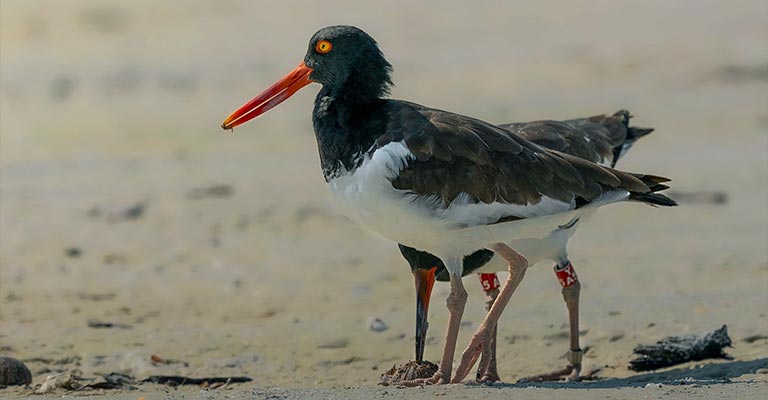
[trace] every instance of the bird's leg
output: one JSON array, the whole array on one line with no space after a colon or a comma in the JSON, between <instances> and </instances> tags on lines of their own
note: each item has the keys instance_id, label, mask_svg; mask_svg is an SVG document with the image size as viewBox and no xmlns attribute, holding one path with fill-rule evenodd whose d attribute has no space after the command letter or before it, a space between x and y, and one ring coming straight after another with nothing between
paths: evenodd
<instances>
[{"instance_id":1,"label":"bird's leg","mask_svg":"<svg viewBox=\"0 0 768 400\"><path fill-rule=\"evenodd\" d=\"M450 274L451 291L446 302L449 313L449 318L444 347L439 369L435 377L443 383L449 383L451 377L453 360L460 324L467 298L467 293L462 282L461 275Z\"/></svg>"},{"instance_id":2,"label":"bird's leg","mask_svg":"<svg viewBox=\"0 0 768 400\"><path fill-rule=\"evenodd\" d=\"M465 378L481 353L487 358L491 357L492 334L503 311L512 295L522 280L528 267L528 262L522 255L503 243L497 243L491 248L508 262L509 275L498 296L485 318L472 338L469 344L463 353L460 363L452 380L455 384Z\"/></svg>"},{"instance_id":3,"label":"bird's leg","mask_svg":"<svg viewBox=\"0 0 768 400\"><path fill-rule=\"evenodd\" d=\"M569 330L570 346L568 356L569 365L572 369L571 373L566 378L566 380L579 381L582 368L582 359L583 353L580 347L579 330L579 300L581 287L580 283L577 279L572 285L562 288L562 294L568 310L569 318ZM574 271L574 277L576 276Z\"/></svg>"},{"instance_id":4,"label":"bird's leg","mask_svg":"<svg viewBox=\"0 0 768 400\"><path fill-rule=\"evenodd\" d=\"M419 379L402 382L402 386L408 386L427 385L441 383L450 383L453 359L461 320L466 302L467 298L467 293L463 285L460 274L456 275L452 273L450 275L450 282L451 290L446 302L449 313L448 325L445 338L443 354L441 360L438 370L433 377L424 379Z\"/></svg>"},{"instance_id":5,"label":"bird's leg","mask_svg":"<svg viewBox=\"0 0 768 400\"><path fill-rule=\"evenodd\" d=\"M580 347L579 330L579 299L581 286L572 264L567 260L561 264L555 265L555 272L562 287L562 294L568 311L569 321L569 333L570 345L567 358L569 363L566 367L549 373L538 375L523 379L527 381L551 381L564 379L568 381L579 381L582 367L582 357L583 353Z\"/></svg>"},{"instance_id":6,"label":"bird's leg","mask_svg":"<svg viewBox=\"0 0 768 400\"><path fill-rule=\"evenodd\" d=\"M476 377L477 381L482 383L489 382L499 382L500 378L497 371L496 354L496 343L498 326L495 326L493 332L491 342L490 357L481 356L478 366ZM490 311L499 293L500 284L496 273L490 274L478 274L486 296L486 311Z\"/></svg>"}]
</instances>

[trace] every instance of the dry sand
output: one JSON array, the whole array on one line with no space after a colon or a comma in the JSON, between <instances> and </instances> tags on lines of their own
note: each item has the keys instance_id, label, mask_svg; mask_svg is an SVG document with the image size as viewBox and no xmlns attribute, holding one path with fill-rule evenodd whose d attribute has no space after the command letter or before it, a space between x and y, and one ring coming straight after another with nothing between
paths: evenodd
<instances>
[{"instance_id":1,"label":"dry sand","mask_svg":"<svg viewBox=\"0 0 768 400\"><path fill-rule=\"evenodd\" d=\"M768 339L743 340L768 333L768 100L767 2L682 1L525 3L392 2L370 5L321 2L257 4L249 1L111 2L82 1L3 1L0 5L0 168L0 353L27 361L38 386L50 372L80 370L84 376L119 371L141 378L154 374L253 377L253 382L215 391L144 384L136 391L95 392L121 398L442 398L756 398L768 391L768 375L754 373L768 366ZM600 367L599 382L487 388L461 385L405 390L375 387L380 372L413 356L413 280L393 244L355 226L336 212L323 184L309 117L315 88L309 87L279 108L232 134L221 134L217 125L228 113L300 61L309 36L319 27L339 22L359 25L376 37L395 68L395 96L497 122L575 117L630 108L637 124L658 130L638 144L619 167L672 177L675 191L726 192L727 202L717 205L688 202L673 210L619 204L600 211L571 242L570 254L583 282L582 315L587 369ZM500 322L499 370L506 383L563 365L565 308L548 264L531 270ZM626 369L633 346L667 336L712 330L727 323L734 341L731 360L696 362L646 376ZM436 285L426 358L438 360L447 312L442 305L448 287ZM484 314L480 287L472 276L466 280L471 295L459 341L464 345ZM390 327L381 333L367 329L368 318L379 317ZM0 390L0 397L25 396L30 388ZM117 323L111 330L88 327L88 320ZM152 364L153 354L176 363Z\"/></svg>"}]
</instances>

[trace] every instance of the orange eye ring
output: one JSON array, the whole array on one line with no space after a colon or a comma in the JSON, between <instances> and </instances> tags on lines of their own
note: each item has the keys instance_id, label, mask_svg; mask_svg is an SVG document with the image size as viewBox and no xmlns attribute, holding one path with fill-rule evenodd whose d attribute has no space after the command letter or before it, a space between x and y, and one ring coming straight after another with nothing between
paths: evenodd
<instances>
[{"instance_id":1,"label":"orange eye ring","mask_svg":"<svg viewBox=\"0 0 768 400\"><path fill-rule=\"evenodd\" d=\"M324 40L320 40L322 41L317 42L315 49L317 53L324 54L325 54L331 51L333 46L330 41Z\"/></svg>"}]
</instances>

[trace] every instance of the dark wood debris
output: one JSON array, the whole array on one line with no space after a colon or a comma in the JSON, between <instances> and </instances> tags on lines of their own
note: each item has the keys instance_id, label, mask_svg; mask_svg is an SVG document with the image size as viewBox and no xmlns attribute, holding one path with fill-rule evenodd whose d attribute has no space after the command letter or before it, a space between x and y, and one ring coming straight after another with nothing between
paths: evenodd
<instances>
[{"instance_id":1,"label":"dark wood debris","mask_svg":"<svg viewBox=\"0 0 768 400\"><path fill-rule=\"evenodd\" d=\"M187 385L199 385L208 387L213 386L218 384L243 383L252 381L252 378L240 376L241 377L212 377L194 378L182 376L164 375L152 375L142 381L145 382L172 386Z\"/></svg>"},{"instance_id":2,"label":"dark wood debris","mask_svg":"<svg viewBox=\"0 0 768 400\"><path fill-rule=\"evenodd\" d=\"M636 371L643 371L654 370L687 362L715 358L730 358L722 349L731 346L732 342L727 331L727 326L723 324L721 328L698 335L671 336L663 339L652 345L638 345L633 352L639 356L629 362L629 369Z\"/></svg>"}]
</instances>

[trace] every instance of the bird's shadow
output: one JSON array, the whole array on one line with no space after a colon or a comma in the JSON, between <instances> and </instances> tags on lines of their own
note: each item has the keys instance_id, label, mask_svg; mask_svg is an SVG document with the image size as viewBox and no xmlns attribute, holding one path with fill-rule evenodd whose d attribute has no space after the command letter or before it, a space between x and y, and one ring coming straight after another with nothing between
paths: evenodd
<instances>
[{"instance_id":1,"label":"bird's shadow","mask_svg":"<svg viewBox=\"0 0 768 400\"><path fill-rule=\"evenodd\" d=\"M671 385L688 384L703 384L728 383L731 379L747 374L751 374L762 368L768 368L768 357L749 361L737 361L707 364L698 368L677 368L661 372L648 373L622 378L611 378L599 380L578 382L521 382L508 384L504 383L493 384L493 387L528 387L589 389L600 388L641 387L649 383L659 383Z\"/></svg>"}]
</instances>

